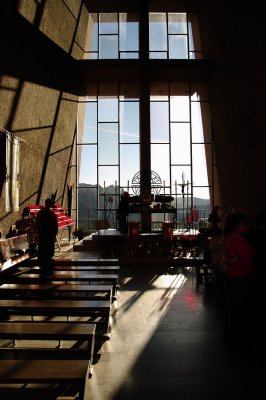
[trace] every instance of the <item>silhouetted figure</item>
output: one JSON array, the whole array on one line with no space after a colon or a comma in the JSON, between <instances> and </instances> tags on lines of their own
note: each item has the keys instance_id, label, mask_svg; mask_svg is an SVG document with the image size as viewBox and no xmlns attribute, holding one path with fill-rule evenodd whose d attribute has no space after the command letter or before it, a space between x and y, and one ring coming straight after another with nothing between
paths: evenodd
<instances>
[{"instance_id":1,"label":"silhouetted figure","mask_svg":"<svg viewBox=\"0 0 266 400\"><path fill-rule=\"evenodd\" d=\"M118 206L118 213L117 215L119 227L119 231L122 233L126 234L128 231L128 222L127 220L129 212L129 193L125 191L122 195Z\"/></svg>"},{"instance_id":2,"label":"silhouetted figure","mask_svg":"<svg viewBox=\"0 0 266 400\"><path fill-rule=\"evenodd\" d=\"M15 224L17 230L17 234L20 235L27 234L27 240L29 244L29 252L35 253L35 247L36 249L38 239L36 223L34 215L31 213L29 208L25 207L22 212L21 219L17 220Z\"/></svg>"},{"instance_id":3,"label":"silhouetted figure","mask_svg":"<svg viewBox=\"0 0 266 400\"><path fill-rule=\"evenodd\" d=\"M249 233L248 238L249 241L255 250L255 298L256 302L255 313L255 333L256 339L261 340L263 344L265 342L266 326L266 301L265 290L266 268L266 259L265 255L266 243L266 210L260 210L257 214L254 220L254 223Z\"/></svg>"},{"instance_id":4,"label":"silhouetted figure","mask_svg":"<svg viewBox=\"0 0 266 400\"><path fill-rule=\"evenodd\" d=\"M228 215L225 225L224 234L224 247L226 251L228 267L226 271L225 284L226 312L225 317L224 344L234 348L238 348L247 344L253 332L254 292L254 273L255 269L254 262L255 251L245 237L248 232L248 227L246 215L242 213Z\"/></svg>"},{"instance_id":5,"label":"silhouetted figure","mask_svg":"<svg viewBox=\"0 0 266 400\"><path fill-rule=\"evenodd\" d=\"M45 200L45 208L41 208L36 217L36 222L38 234L38 259L41 267L50 268L53 264L54 248L57 232L58 234L58 225L57 218L55 214L51 209L53 203L49 198Z\"/></svg>"},{"instance_id":6,"label":"silhouetted figure","mask_svg":"<svg viewBox=\"0 0 266 400\"><path fill-rule=\"evenodd\" d=\"M219 214L220 207L217 205L216 205L210 215L209 214L208 222L210 222L210 225L211 229L215 229L215 230L220 227L221 219L220 215Z\"/></svg>"}]
</instances>

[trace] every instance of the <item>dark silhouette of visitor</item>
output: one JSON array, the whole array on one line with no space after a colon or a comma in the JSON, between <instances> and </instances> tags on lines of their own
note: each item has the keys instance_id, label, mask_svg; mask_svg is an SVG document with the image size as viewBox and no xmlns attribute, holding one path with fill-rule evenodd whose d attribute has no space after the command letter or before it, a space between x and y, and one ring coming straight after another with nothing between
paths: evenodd
<instances>
[{"instance_id":1,"label":"dark silhouette of visitor","mask_svg":"<svg viewBox=\"0 0 266 400\"><path fill-rule=\"evenodd\" d=\"M119 231L124 234L126 234L128 231L128 223L127 219L129 212L129 194L126 190L121 196L118 207L118 213L117 215L119 227Z\"/></svg>"},{"instance_id":2,"label":"dark silhouette of visitor","mask_svg":"<svg viewBox=\"0 0 266 400\"><path fill-rule=\"evenodd\" d=\"M266 243L266 210L259 210L256 215L252 226L248 235L248 239L251 244L255 250L255 318L255 327L254 338L260 343L264 344L265 340L266 318L266 301L265 290L266 268L266 259L265 255Z\"/></svg>"},{"instance_id":3,"label":"dark silhouette of visitor","mask_svg":"<svg viewBox=\"0 0 266 400\"><path fill-rule=\"evenodd\" d=\"M40 209L36 217L36 223L38 234L38 258L40 265L45 268L50 268L53 264L54 248L55 244L56 236L58 232L58 225L57 218L55 214L51 209L53 202L50 198L45 200L45 207Z\"/></svg>"},{"instance_id":4,"label":"dark silhouette of visitor","mask_svg":"<svg viewBox=\"0 0 266 400\"><path fill-rule=\"evenodd\" d=\"M224 234L224 247L226 252L228 265L225 278L225 303L226 301L224 336L224 344L234 349L238 349L248 344L253 334L254 314L254 275L255 267L254 263L255 251L246 238L249 227L247 223L247 216L243 213L236 213L228 216L225 223Z\"/></svg>"},{"instance_id":5,"label":"dark silhouette of visitor","mask_svg":"<svg viewBox=\"0 0 266 400\"><path fill-rule=\"evenodd\" d=\"M222 220L219 214L220 207L217 205L216 205L209 216L208 221L209 223L210 221L211 229L215 229L219 228Z\"/></svg>"}]
</instances>

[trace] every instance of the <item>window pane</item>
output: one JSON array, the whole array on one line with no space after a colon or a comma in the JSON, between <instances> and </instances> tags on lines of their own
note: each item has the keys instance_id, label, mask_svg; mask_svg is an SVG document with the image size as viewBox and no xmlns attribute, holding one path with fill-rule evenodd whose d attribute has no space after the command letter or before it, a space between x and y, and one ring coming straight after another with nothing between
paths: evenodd
<instances>
[{"instance_id":1,"label":"window pane","mask_svg":"<svg viewBox=\"0 0 266 400\"><path fill-rule=\"evenodd\" d=\"M83 143L96 143L97 141L97 104L95 103L88 103L86 104L85 117L84 130L83 139Z\"/></svg>"},{"instance_id":2,"label":"window pane","mask_svg":"<svg viewBox=\"0 0 266 400\"><path fill-rule=\"evenodd\" d=\"M120 59L138 59L139 57L139 53L131 52L126 52L128 53L122 52L120 52Z\"/></svg>"},{"instance_id":3,"label":"window pane","mask_svg":"<svg viewBox=\"0 0 266 400\"><path fill-rule=\"evenodd\" d=\"M102 59L118 59L118 36L114 35L113 36L109 35L110 36L100 36L99 39L99 58Z\"/></svg>"},{"instance_id":4,"label":"window pane","mask_svg":"<svg viewBox=\"0 0 266 400\"><path fill-rule=\"evenodd\" d=\"M98 150L99 164L105 165L109 165L118 164L118 124L103 123L99 124L98 145Z\"/></svg>"},{"instance_id":5,"label":"window pane","mask_svg":"<svg viewBox=\"0 0 266 400\"><path fill-rule=\"evenodd\" d=\"M93 188L87 187L89 188L78 188L78 217L79 227L83 226L86 230L87 229L89 212L93 209L97 208L97 188Z\"/></svg>"},{"instance_id":6,"label":"window pane","mask_svg":"<svg viewBox=\"0 0 266 400\"><path fill-rule=\"evenodd\" d=\"M89 17L88 27L88 31L86 41L86 45L85 47L86 51L90 51L93 52L98 51L98 29L97 14L90 14Z\"/></svg>"},{"instance_id":7,"label":"window pane","mask_svg":"<svg viewBox=\"0 0 266 400\"><path fill-rule=\"evenodd\" d=\"M116 98L99 98L98 103L98 110L99 114L98 118L100 122L109 122L118 121L118 99Z\"/></svg>"},{"instance_id":8,"label":"window pane","mask_svg":"<svg viewBox=\"0 0 266 400\"><path fill-rule=\"evenodd\" d=\"M189 105L189 97L187 96L171 96L170 99L170 121L173 122L177 122L188 121L190 120Z\"/></svg>"},{"instance_id":9,"label":"window pane","mask_svg":"<svg viewBox=\"0 0 266 400\"><path fill-rule=\"evenodd\" d=\"M120 14L119 34L120 36L120 50L123 51L138 51L139 49L139 39L138 35L139 29L139 23L136 21L128 21L127 16L127 14Z\"/></svg>"},{"instance_id":10,"label":"window pane","mask_svg":"<svg viewBox=\"0 0 266 400\"><path fill-rule=\"evenodd\" d=\"M164 13L150 13L149 18L149 45L150 51L157 51L155 50L163 51L167 51L167 35L166 14Z\"/></svg>"},{"instance_id":11,"label":"window pane","mask_svg":"<svg viewBox=\"0 0 266 400\"><path fill-rule=\"evenodd\" d=\"M84 145L82 146L78 146L78 151L79 155L78 158L78 165L80 165L80 170L78 182L79 182L79 185L84 184L89 184L96 185L97 183L97 146L95 145Z\"/></svg>"},{"instance_id":12,"label":"window pane","mask_svg":"<svg viewBox=\"0 0 266 400\"><path fill-rule=\"evenodd\" d=\"M191 114L192 124L192 142L196 142L200 143L205 142L212 142L211 131L211 123L209 105L208 103L200 102L191 102L191 110L192 116Z\"/></svg>"},{"instance_id":13,"label":"window pane","mask_svg":"<svg viewBox=\"0 0 266 400\"><path fill-rule=\"evenodd\" d=\"M186 34L187 32L187 22L186 13L169 13L168 16L168 32L171 34Z\"/></svg>"},{"instance_id":14,"label":"window pane","mask_svg":"<svg viewBox=\"0 0 266 400\"><path fill-rule=\"evenodd\" d=\"M120 186L127 186L129 180L129 185L131 186L132 179L135 174L140 170L139 147L139 145L130 144L126 145L126 144L120 146Z\"/></svg>"},{"instance_id":15,"label":"window pane","mask_svg":"<svg viewBox=\"0 0 266 400\"><path fill-rule=\"evenodd\" d=\"M190 124L175 123L177 124L171 124L171 164L191 164L190 145Z\"/></svg>"},{"instance_id":16,"label":"window pane","mask_svg":"<svg viewBox=\"0 0 266 400\"><path fill-rule=\"evenodd\" d=\"M191 113L192 133L192 142L197 143L202 143L204 142L203 131L202 121L201 112L201 108L200 110L201 105L200 102L192 102L191 105Z\"/></svg>"},{"instance_id":17,"label":"window pane","mask_svg":"<svg viewBox=\"0 0 266 400\"><path fill-rule=\"evenodd\" d=\"M116 13L100 13L99 16L99 33L102 34L117 34L118 32L118 14Z\"/></svg>"},{"instance_id":18,"label":"window pane","mask_svg":"<svg viewBox=\"0 0 266 400\"><path fill-rule=\"evenodd\" d=\"M167 52L151 52L149 53L150 55L150 59L167 59Z\"/></svg>"},{"instance_id":19,"label":"window pane","mask_svg":"<svg viewBox=\"0 0 266 400\"><path fill-rule=\"evenodd\" d=\"M209 185L207 173L206 155L205 150L205 145L203 144L193 144L192 147L192 157L193 179L193 185L200 186L207 186Z\"/></svg>"},{"instance_id":20,"label":"window pane","mask_svg":"<svg viewBox=\"0 0 266 400\"><path fill-rule=\"evenodd\" d=\"M210 206L210 188L208 187L193 187L193 194L194 202L194 206L199 209L203 209L208 210ZM200 201L203 199L205 199L205 201Z\"/></svg>"},{"instance_id":21,"label":"window pane","mask_svg":"<svg viewBox=\"0 0 266 400\"><path fill-rule=\"evenodd\" d=\"M99 185L103 188L104 186L107 187L111 185L115 185L116 180L118 183L118 166L100 166L99 169Z\"/></svg>"},{"instance_id":22,"label":"window pane","mask_svg":"<svg viewBox=\"0 0 266 400\"><path fill-rule=\"evenodd\" d=\"M135 143L139 142L139 102L120 102L120 142L125 143Z\"/></svg>"},{"instance_id":23,"label":"window pane","mask_svg":"<svg viewBox=\"0 0 266 400\"><path fill-rule=\"evenodd\" d=\"M169 38L169 59L187 59L188 57L187 41L187 37L186 36L174 35L170 35Z\"/></svg>"},{"instance_id":24,"label":"window pane","mask_svg":"<svg viewBox=\"0 0 266 400\"><path fill-rule=\"evenodd\" d=\"M170 176L169 155L169 145L167 144L152 144L151 147L151 170L157 173L160 177L162 181L165 181L165 185L169 187L170 181Z\"/></svg>"},{"instance_id":25,"label":"window pane","mask_svg":"<svg viewBox=\"0 0 266 400\"><path fill-rule=\"evenodd\" d=\"M150 110L151 116L150 114L151 132L151 142L159 143L157 142L165 143L169 143L169 106L168 102L150 102Z\"/></svg>"}]
</instances>

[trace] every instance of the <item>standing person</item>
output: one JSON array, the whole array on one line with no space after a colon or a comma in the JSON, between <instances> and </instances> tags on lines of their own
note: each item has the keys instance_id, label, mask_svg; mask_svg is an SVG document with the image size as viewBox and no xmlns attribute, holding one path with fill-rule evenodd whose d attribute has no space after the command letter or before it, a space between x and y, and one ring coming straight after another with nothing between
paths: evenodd
<instances>
[{"instance_id":1,"label":"standing person","mask_svg":"<svg viewBox=\"0 0 266 400\"><path fill-rule=\"evenodd\" d=\"M225 345L237 348L242 345L247 344L253 329L254 295L254 280L255 264L254 266L255 251L249 243L246 238L248 231L247 219L245 213L236 213L228 216L225 224L224 235L224 246L227 258L227 267L225 279L225 296L226 304L225 317L224 340Z\"/></svg>"},{"instance_id":2,"label":"standing person","mask_svg":"<svg viewBox=\"0 0 266 400\"><path fill-rule=\"evenodd\" d=\"M127 219L129 212L129 193L126 191L125 190L120 199L118 207L118 213L117 218L118 216L119 231L124 234L126 234L128 230L128 224Z\"/></svg>"},{"instance_id":3,"label":"standing person","mask_svg":"<svg viewBox=\"0 0 266 400\"><path fill-rule=\"evenodd\" d=\"M52 200L49 198L45 200L45 207L40 209L36 217L36 223L38 234L38 259L41 267L48 267L48 268L52 266L52 259L54 255L54 245L58 231L58 225L57 218L55 214L51 209L53 204Z\"/></svg>"},{"instance_id":4,"label":"standing person","mask_svg":"<svg viewBox=\"0 0 266 400\"><path fill-rule=\"evenodd\" d=\"M259 210L256 215L253 226L248 235L248 240L255 250L255 297L256 301L255 314L255 340L261 340L263 344L266 330L266 305L265 290L266 268L266 259L265 255L266 243L266 210Z\"/></svg>"},{"instance_id":5,"label":"standing person","mask_svg":"<svg viewBox=\"0 0 266 400\"><path fill-rule=\"evenodd\" d=\"M220 207L217 205L216 205L209 216L208 221L209 223L210 221L211 229L217 230L218 227L219 229L222 220L219 214Z\"/></svg>"}]
</instances>

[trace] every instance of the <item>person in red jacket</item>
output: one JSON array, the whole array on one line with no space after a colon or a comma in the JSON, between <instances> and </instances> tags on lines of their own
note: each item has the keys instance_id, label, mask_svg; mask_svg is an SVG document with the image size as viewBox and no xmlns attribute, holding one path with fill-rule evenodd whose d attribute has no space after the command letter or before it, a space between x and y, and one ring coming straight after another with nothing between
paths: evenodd
<instances>
[{"instance_id":1,"label":"person in red jacket","mask_svg":"<svg viewBox=\"0 0 266 400\"><path fill-rule=\"evenodd\" d=\"M249 243L246 238L249 229L245 213L236 213L228 216L225 225L223 242L227 258L227 266L225 280L226 309L225 316L224 339L225 345L238 347L247 344L252 332L253 309L254 299L254 278L255 266L254 264L255 252L253 248Z\"/></svg>"}]
</instances>

